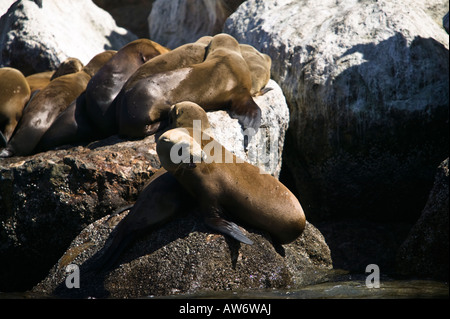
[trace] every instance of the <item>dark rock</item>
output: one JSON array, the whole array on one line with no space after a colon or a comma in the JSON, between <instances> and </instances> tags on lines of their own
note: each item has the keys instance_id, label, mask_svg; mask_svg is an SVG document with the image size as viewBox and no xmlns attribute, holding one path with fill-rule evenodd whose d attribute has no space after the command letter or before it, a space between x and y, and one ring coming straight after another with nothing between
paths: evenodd
<instances>
[{"instance_id":1,"label":"dark rock","mask_svg":"<svg viewBox=\"0 0 450 319\"><path fill-rule=\"evenodd\" d=\"M325 238L327 243L330 248L334 268L339 269L344 269L355 274L364 274L367 266L371 264L375 264L379 267L381 275L387 275L392 276L396 274L395 261L398 250L411 228L412 224L402 222L390 223L371 221L360 219L345 219L347 220L329 221L321 222L316 225Z\"/></svg>"},{"instance_id":2,"label":"dark rock","mask_svg":"<svg viewBox=\"0 0 450 319\"><path fill-rule=\"evenodd\" d=\"M52 269L48 277L33 288L34 292L66 297L112 297L125 298L155 295L160 296L211 291L298 287L320 281L327 277L331 269L330 251L319 231L308 222L301 237L291 244L282 246L273 244L265 234L251 230L245 234L255 243L251 245L241 244L227 237L215 233L208 229L199 218L192 214L179 218L144 236L131 245L121 256L111 271L94 271L96 263L103 252L102 247L108 244L107 238L117 224L127 213L126 212L110 219L105 217L88 226L72 243L66 252ZM65 282L68 275L65 268L70 264L78 265L80 272L80 289L68 289Z\"/></svg>"},{"instance_id":3,"label":"dark rock","mask_svg":"<svg viewBox=\"0 0 450 319\"><path fill-rule=\"evenodd\" d=\"M448 34L449 32L449 12L447 12L447 13L443 18L443 24L444 28L447 32Z\"/></svg>"},{"instance_id":4,"label":"dark rock","mask_svg":"<svg viewBox=\"0 0 450 319\"><path fill-rule=\"evenodd\" d=\"M101 217L122 206L135 201L145 183L159 166L159 161L155 151L154 136L140 141L123 141L114 136L99 143L95 143L88 147L80 147L37 154L29 157L17 157L0 160L0 218L2 226L0 230L0 260L7 261L0 264L0 291L22 290L30 287L44 277L50 268L61 255L76 235L86 226Z\"/></svg>"},{"instance_id":5,"label":"dark rock","mask_svg":"<svg viewBox=\"0 0 450 319\"><path fill-rule=\"evenodd\" d=\"M405 275L429 278L448 281L449 277L449 178L448 157L439 167L437 171L434 185L431 191L426 205L419 219L400 248L397 257L397 268L399 273Z\"/></svg>"}]
</instances>

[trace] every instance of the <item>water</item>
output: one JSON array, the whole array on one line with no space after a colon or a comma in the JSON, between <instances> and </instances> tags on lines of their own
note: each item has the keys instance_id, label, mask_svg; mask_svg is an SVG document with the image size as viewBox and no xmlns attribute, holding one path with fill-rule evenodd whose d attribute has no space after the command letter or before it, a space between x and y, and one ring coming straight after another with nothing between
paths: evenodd
<instances>
[{"instance_id":1,"label":"water","mask_svg":"<svg viewBox=\"0 0 450 319\"><path fill-rule=\"evenodd\" d=\"M232 291L212 291L200 292L192 294L180 294L169 296L148 296L143 299L255 299L444 299L449 299L449 287L447 282L428 280L411 279L401 280L384 277L380 277L380 288L367 288L364 275L345 275L333 280L303 287L299 289L271 289ZM27 292L18 292L16 293L0 293L0 299L47 299L53 297L44 295Z\"/></svg>"},{"instance_id":2,"label":"water","mask_svg":"<svg viewBox=\"0 0 450 319\"><path fill-rule=\"evenodd\" d=\"M380 281L380 288L368 288L363 280L328 282L307 286L300 289L270 290L225 291L217 292L206 292L194 294L188 294L166 297L162 298L208 298L231 299L436 299L449 298L449 288L448 283L426 280L393 280L389 279L386 281ZM149 298L159 298L161 297L149 296Z\"/></svg>"}]
</instances>

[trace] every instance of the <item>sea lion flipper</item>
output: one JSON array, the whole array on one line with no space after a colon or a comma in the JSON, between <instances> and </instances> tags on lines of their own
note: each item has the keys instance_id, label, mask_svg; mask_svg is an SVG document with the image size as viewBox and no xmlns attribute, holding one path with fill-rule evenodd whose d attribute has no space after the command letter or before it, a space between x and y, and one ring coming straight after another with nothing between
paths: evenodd
<instances>
[{"instance_id":1,"label":"sea lion flipper","mask_svg":"<svg viewBox=\"0 0 450 319\"><path fill-rule=\"evenodd\" d=\"M249 94L248 98L244 99L237 100L232 102L230 110L230 115L232 118L236 118L244 129L252 128L256 132L261 125L261 110L259 106L254 102L253 98Z\"/></svg>"},{"instance_id":2,"label":"sea lion flipper","mask_svg":"<svg viewBox=\"0 0 450 319\"><path fill-rule=\"evenodd\" d=\"M7 140L3 133L0 130L0 147L6 147L7 145Z\"/></svg>"},{"instance_id":3,"label":"sea lion flipper","mask_svg":"<svg viewBox=\"0 0 450 319\"><path fill-rule=\"evenodd\" d=\"M238 225L232 222L226 220L220 217L215 215L216 216L209 216L205 219L205 223L211 228L227 235L243 243L251 245L254 243L243 234Z\"/></svg>"}]
</instances>

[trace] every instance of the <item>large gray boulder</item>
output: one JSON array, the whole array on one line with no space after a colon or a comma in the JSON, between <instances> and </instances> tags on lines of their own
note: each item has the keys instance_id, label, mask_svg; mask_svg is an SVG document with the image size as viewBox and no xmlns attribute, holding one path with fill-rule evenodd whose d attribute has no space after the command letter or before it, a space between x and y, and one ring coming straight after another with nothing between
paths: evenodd
<instances>
[{"instance_id":1,"label":"large gray boulder","mask_svg":"<svg viewBox=\"0 0 450 319\"><path fill-rule=\"evenodd\" d=\"M155 135L141 140L129 141L113 136L107 139L76 147L66 146L59 150L45 152L31 156L0 159L0 252L0 259L9 261L0 264L0 291L22 290L27 289L44 278L51 267L64 252L72 240L89 224L121 207L134 202L148 180L160 166L159 160L155 150ZM242 129L237 120L231 118L226 111L207 112L212 126L212 135L232 152L266 172L278 177L281 167L281 156L283 149L283 142L289 119L288 107L281 90L275 82L270 81L268 86L271 90L255 99L262 111L262 120L263 126L251 140L247 151L244 150Z\"/></svg>"},{"instance_id":2,"label":"large gray boulder","mask_svg":"<svg viewBox=\"0 0 450 319\"><path fill-rule=\"evenodd\" d=\"M16 0L4 0L0 2L0 17L7 12L10 7Z\"/></svg>"},{"instance_id":3,"label":"large gray boulder","mask_svg":"<svg viewBox=\"0 0 450 319\"><path fill-rule=\"evenodd\" d=\"M24 74L28 74L55 69L60 63L69 57L76 57L86 65L91 58L102 51L110 49L117 50L129 42L136 39L136 36L123 28L118 27L110 14L98 7L90 0L71 1L67 0L45 1L19 0L14 3L0 19L0 66L8 66L20 69Z\"/></svg>"},{"instance_id":4,"label":"large gray boulder","mask_svg":"<svg viewBox=\"0 0 450 319\"><path fill-rule=\"evenodd\" d=\"M226 19L236 8L244 0L190 0L192 1L178 0L169 1L161 0L156 0L153 4L148 20L150 38L159 43L172 49L177 47L186 43L194 42L202 36L212 36L221 32L224 23Z\"/></svg>"},{"instance_id":5,"label":"large gray boulder","mask_svg":"<svg viewBox=\"0 0 450 319\"><path fill-rule=\"evenodd\" d=\"M235 37L238 41L250 44L272 57L272 77L281 87L289 104L291 118L284 154L286 173L292 179L310 220L322 220L334 217L365 217L377 220L405 219L411 221L417 218L425 202L433 182L435 167L448 156L449 66L448 56L449 36L415 1L344 1L280 0L275 1L247 0L226 21L224 31Z\"/></svg>"}]
</instances>

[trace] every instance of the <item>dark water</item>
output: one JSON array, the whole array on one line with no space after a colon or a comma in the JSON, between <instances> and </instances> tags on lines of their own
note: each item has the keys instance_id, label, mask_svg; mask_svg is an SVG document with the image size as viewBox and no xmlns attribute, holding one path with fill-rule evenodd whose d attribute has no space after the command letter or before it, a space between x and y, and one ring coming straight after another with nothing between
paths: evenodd
<instances>
[{"instance_id":1,"label":"dark water","mask_svg":"<svg viewBox=\"0 0 450 319\"><path fill-rule=\"evenodd\" d=\"M449 299L449 287L447 282L413 279L402 280L387 278L381 278L379 288L371 288L367 287L364 277L359 275L349 275L338 280L334 280L307 286L297 289L273 289L230 291L214 291L202 292L191 294L179 294L171 296L147 296L143 299L254 299L438 299ZM16 293L0 293L0 299L44 299L53 297L44 295L34 294L30 292L20 292Z\"/></svg>"},{"instance_id":2,"label":"dark water","mask_svg":"<svg viewBox=\"0 0 450 319\"><path fill-rule=\"evenodd\" d=\"M380 281L380 288L368 288L363 280L357 280L355 281L349 281L327 282L304 287L300 289L272 290L223 291L221 292L209 292L194 294L190 294L166 297L164 298L213 298L236 299L419 299L434 299L449 298L449 288L448 283L426 280L394 280ZM149 296L149 298L159 298L154 296Z\"/></svg>"}]
</instances>

